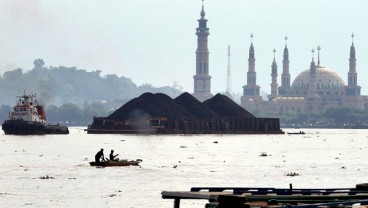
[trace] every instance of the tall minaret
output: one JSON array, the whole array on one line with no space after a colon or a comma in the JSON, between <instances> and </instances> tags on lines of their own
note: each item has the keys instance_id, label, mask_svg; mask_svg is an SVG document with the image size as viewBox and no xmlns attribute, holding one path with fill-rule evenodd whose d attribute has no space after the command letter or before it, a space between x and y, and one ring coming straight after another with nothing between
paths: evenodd
<instances>
[{"instance_id":1,"label":"tall minaret","mask_svg":"<svg viewBox=\"0 0 368 208\"><path fill-rule=\"evenodd\" d=\"M252 86L256 85L256 80L255 63L255 52L253 44L253 34L251 34L251 45L249 51L248 65L247 80L247 84L248 86Z\"/></svg>"},{"instance_id":2,"label":"tall minaret","mask_svg":"<svg viewBox=\"0 0 368 208\"><path fill-rule=\"evenodd\" d=\"M277 89L278 85L277 80L278 75L277 72L277 65L275 59L275 55L276 51L274 48L273 53L274 53L274 57L271 67L271 73L272 81L270 85L271 87L271 95L268 96L269 100L271 100L275 97L277 96Z\"/></svg>"},{"instance_id":3,"label":"tall minaret","mask_svg":"<svg viewBox=\"0 0 368 208\"><path fill-rule=\"evenodd\" d=\"M312 51L312 59L310 67L310 77L309 86L309 90L308 94L311 95L317 94L316 93L317 88L316 83L316 66L314 60L314 54L315 50L313 48ZM318 52L320 49L320 47L318 47Z\"/></svg>"},{"instance_id":4,"label":"tall minaret","mask_svg":"<svg viewBox=\"0 0 368 208\"><path fill-rule=\"evenodd\" d=\"M204 9L203 0L202 1L202 9L200 14L201 18L198 20L199 24L198 28L196 28L197 41L196 60L196 75L193 76L194 80L194 91L193 96L202 102L212 97L211 90L211 77L209 74L209 59L208 42L209 28L207 28L207 19L205 19L205 13Z\"/></svg>"},{"instance_id":5,"label":"tall minaret","mask_svg":"<svg viewBox=\"0 0 368 208\"><path fill-rule=\"evenodd\" d=\"M247 84L243 86L243 95L241 98L241 106L246 109L252 110L259 109L260 107L259 103L263 102L263 100L261 96L260 95L260 86L258 86L256 82L255 61L255 53L253 43L253 34L251 34L251 45L249 51L248 65L247 80ZM255 108L253 109L250 108Z\"/></svg>"},{"instance_id":6,"label":"tall minaret","mask_svg":"<svg viewBox=\"0 0 368 208\"><path fill-rule=\"evenodd\" d=\"M283 71L281 77L281 85L279 88L279 94L282 95L287 95L289 94L290 86L290 81L289 64L289 54L287 46L287 41L288 39L286 35L285 40L285 46L283 54Z\"/></svg>"},{"instance_id":7,"label":"tall minaret","mask_svg":"<svg viewBox=\"0 0 368 208\"><path fill-rule=\"evenodd\" d=\"M345 94L348 96L360 96L360 91L361 87L357 85L357 79L356 64L356 60L354 42L354 34L351 35L352 39L352 44L350 48L349 68L348 77L348 85L345 90Z\"/></svg>"},{"instance_id":8,"label":"tall minaret","mask_svg":"<svg viewBox=\"0 0 368 208\"><path fill-rule=\"evenodd\" d=\"M248 65L247 80L247 85L243 86L243 95L248 96L259 96L260 94L260 87L257 85L256 80L255 61L255 52L253 44L253 34L251 34L251 45L249 51Z\"/></svg>"}]
</instances>

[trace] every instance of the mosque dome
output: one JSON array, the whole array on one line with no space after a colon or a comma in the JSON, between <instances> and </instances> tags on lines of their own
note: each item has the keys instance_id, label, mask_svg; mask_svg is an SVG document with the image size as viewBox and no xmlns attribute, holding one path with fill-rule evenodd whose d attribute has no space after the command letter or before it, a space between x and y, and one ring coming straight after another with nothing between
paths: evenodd
<instances>
[{"instance_id":1,"label":"mosque dome","mask_svg":"<svg viewBox=\"0 0 368 208\"><path fill-rule=\"evenodd\" d=\"M333 90L339 91L343 90L345 85L344 82L336 73L329 69L325 67L321 66L316 66L316 84L317 90L330 90L335 91ZM302 71L295 79L292 84L291 88L294 90L305 90L309 88L310 76L310 69L305 69L307 70Z\"/></svg>"}]
</instances>

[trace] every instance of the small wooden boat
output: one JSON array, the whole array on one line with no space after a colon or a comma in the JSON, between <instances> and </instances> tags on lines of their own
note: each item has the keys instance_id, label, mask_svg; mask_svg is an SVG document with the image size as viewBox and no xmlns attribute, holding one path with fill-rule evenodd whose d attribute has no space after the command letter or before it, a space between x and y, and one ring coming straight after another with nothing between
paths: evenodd
<instances>
[{"instance_id":1,"label":"small wooden boat","mask_svg":"<svg viewBox=\"0 0 368 208\"><path fill-rule=\"evenodd\" d=\"M136 160L132 160L130 161L126 160L112 161L112 160L101 162L94 162L96 161L89 162L91 166L99 166L103 167L118 166L139 166L139 163L143 161L139 159Z\"/></svg>"},{"instance_id":2,"label":"small wooden boat","mask_svg":"<svg viewBox=\"0 0 368 208\"><path fill-rule=\"evenodd\" d=\"M287 134L302 134L302 135L306 133L304 131L300 131L298 132L287 132Z\"/></svg>"}]
</instances>

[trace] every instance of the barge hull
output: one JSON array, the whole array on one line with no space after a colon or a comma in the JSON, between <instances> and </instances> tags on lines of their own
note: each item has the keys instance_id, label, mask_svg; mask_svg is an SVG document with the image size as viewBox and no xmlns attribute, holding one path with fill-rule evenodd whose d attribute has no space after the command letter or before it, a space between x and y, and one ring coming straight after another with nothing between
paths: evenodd
<instances>
[{"instance_id":1,"label":"barge hull","mask_svg":"<svg viewBox=\"0 0 368 208\"><path fill-rule=\"evenodd\" d=\"M95 117L92 125L88 126L85 130L89 134L285 134L280 128L279 118L231 118L197 119L170 119L166 117L153 118L149 119L132 119L122 120L110 119L106 117Z\"/></svg>"}]
</instances>

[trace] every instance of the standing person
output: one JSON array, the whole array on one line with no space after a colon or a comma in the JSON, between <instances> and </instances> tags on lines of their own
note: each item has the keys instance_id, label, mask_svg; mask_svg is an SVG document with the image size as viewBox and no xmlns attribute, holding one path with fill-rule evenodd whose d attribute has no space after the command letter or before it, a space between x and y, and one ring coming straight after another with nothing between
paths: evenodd
<instances>
[{"instance_id":1,"label":"standing person","mask_svg":"<svg viewBox=\"0 0 368 208\"><path fill-rule=\"evenodd\" d=\"M111 152L109 158L112 162L113 161L115 160L115 156L116 157L120 154L113 155L114 151L115 150L111 150Z\"/></svg>"},{"instance_id":2,"label":"standing person","mask_svg":"<svg viewBox=\"0 0 368 208\"><path fill-rule=\"evenodd\" d=\"M101 149L95 156L95 162L101 162L100 160L101 158L104 162L105 159L104 158L103 148L101 148Z\"/></svg>"}]
</instances>

